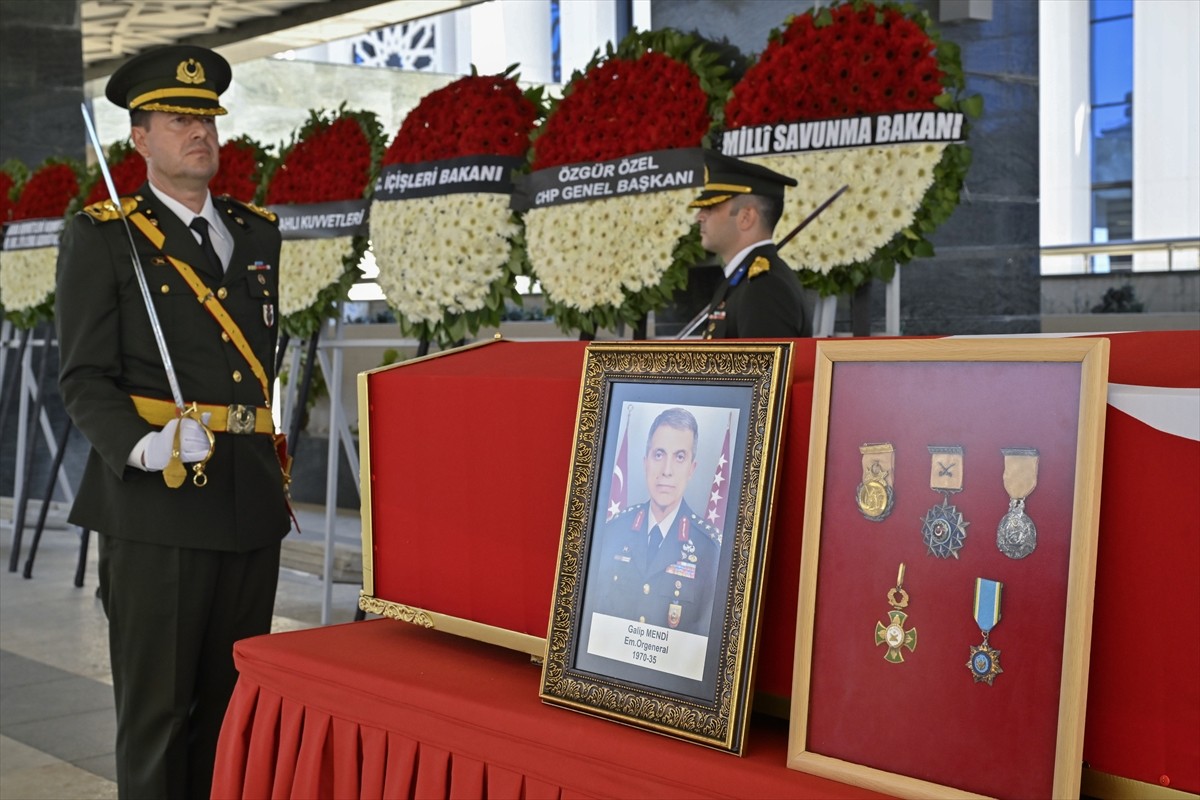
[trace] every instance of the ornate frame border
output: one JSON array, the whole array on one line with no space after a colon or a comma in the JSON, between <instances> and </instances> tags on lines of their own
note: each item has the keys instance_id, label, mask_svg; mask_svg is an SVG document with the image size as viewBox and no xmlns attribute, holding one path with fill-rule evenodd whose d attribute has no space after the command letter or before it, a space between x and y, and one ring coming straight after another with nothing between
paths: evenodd
<instances>
[{"instance_id":1,"label":"ornate frame border","mask_svg":"<svg viewBox=\"0 0 1200 800\"><path fill-rule=\"evenodd\" d=\"M757 628L760 614L780 443L791 381L792 343L670 343L615 342L590 345L586 351L571 467L540 694L542 700L734 753L741 753L749 715ZM587 570L591 559L597 510L604 511L599 494L605 438L612 418L613 388L619 384L677 385L682 392L702 387L741 387L749 392L742 489L738 498L736 521L722 548L732 548L720 646L708 641L708 654L716 648L715 692L699 700L626 679L576 668ZM714 616L721 604L719 595L713 603Z\"/></svg>"}]
</instances>

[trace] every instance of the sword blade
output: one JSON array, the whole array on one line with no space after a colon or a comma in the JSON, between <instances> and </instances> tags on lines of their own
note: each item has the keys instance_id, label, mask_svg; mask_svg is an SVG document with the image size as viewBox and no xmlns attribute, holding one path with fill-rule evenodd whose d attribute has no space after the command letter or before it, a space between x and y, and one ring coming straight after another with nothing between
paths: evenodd
<instances>
[{"instance_id":1,"label":"sword blade","mask_svg":"<svg viewBox=\"0 0 1200 800\"><path fill-rule=\"evenodd\" d=\"M130 226L107 164L104 152L86 104L81 104L81 110L90 141L96 153L98 164L111 200L125 228L129 241L134 271L164 367L174 402L181 414L185 408L183 397L163 333L160 321L156 312Z\"/></svg>"}]
</instances>

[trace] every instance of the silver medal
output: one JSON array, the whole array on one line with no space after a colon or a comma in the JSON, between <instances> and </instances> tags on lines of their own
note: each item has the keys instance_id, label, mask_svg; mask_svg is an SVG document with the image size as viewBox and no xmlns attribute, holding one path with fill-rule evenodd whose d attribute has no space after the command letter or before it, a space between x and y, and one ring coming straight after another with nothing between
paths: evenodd
<instances>
[{"instance_id":1,"label":"silver medal","mask_svg":"<svg viewBox=\"0 0 1200 800\"><path fill-rule=\"evenodd\" d=\"M1037 545L1037 531L1034 522L1024 512L1024 498L1010 498L1009 512L1000 521L997 531L997 547L1005 555L1014 559L1021 559L1032 553Z\"/></svg>"}]
</instances>

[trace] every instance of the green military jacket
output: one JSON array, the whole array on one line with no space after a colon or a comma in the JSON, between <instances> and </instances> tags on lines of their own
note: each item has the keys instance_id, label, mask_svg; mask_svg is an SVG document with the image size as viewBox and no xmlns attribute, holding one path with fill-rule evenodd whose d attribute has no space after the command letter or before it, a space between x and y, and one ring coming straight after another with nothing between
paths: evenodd
<instances>
[{"instance_id":1,"label":"green military jacket","mask_svg":"<svg viewBox=\"0 0 1200 800\"><path fill-rule=\"evenodd\" d=\"M60 388L69 416L92 446L69 520L109 536L171 546L244 552L277 542L291 527L281 470L270 435L217 433L215 448L206 469L208 484L197 488L189 478L179 489L167 488L161 474L126 466L132 448L147 432L157 429L137 414L130 395L171 400L170 386L135 276L126 226L112 208L99 204L77 214L64 229L57 265L56 316L60 347ZM271 214L224 197L213 200L235 243L226 273L215 274L190 230L144 186L134 197L122 199L128 213L141 212L165 237L160 250L135 225L130 226L185 402L264 406L263 392L249 365L165 256L185 261L214 293L242 332L273 384L281 237Z\"/></svg>"}]
</instances>

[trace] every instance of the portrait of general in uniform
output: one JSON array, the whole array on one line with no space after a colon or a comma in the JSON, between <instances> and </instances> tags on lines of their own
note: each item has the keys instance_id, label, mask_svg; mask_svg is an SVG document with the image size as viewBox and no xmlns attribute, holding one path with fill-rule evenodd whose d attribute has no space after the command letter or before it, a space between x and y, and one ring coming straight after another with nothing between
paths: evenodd
<instances>
[{"instance_id":1,"label":"portrait of general in uniform","mask_svg":"<svg viewBox=\"0 0 1200 800\"><path fill-rule=\"evenodd\" d=\"M589 626L587 653L696 680L702 679L722 563L721 550L730 485L731 463L730 437L735 434L738 409L683 406L641 402L624 404L620 444L611 472L610 488L604 514L597 517L586 610Z\"/></svg>"}]
</instances>

